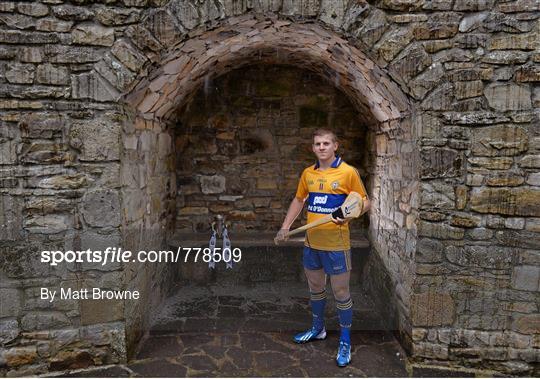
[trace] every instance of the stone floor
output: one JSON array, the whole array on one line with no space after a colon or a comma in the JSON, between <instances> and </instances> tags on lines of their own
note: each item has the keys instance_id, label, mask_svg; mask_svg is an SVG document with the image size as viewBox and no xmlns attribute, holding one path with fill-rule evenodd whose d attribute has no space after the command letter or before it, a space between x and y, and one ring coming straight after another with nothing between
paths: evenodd
<instances>
[{"instance_id":1,"label":"stone floor","mask_svg":"<svg viewBox=\"0 0 540 379\"><path fill-rule=\"evenodd\" d=\"M291 339L294 333L306 328L310 321L305 285L299 282L280 286L269 285L246 287L201 286L181 287L164 305L163 309L156 313L152 329L140 344L136 357L126 365L119 365L71 374L76 376L111 377L145 376L160 377L373 377L406 377L404 353L390 332L382 330L376 314L367 299L360 293L352 293L355 304L355 317L352 335L353 348L351 365L345 368L338 368L334 362L338 341L337 322L333 300L329 299L327 307L327 324L329 331L327 339L303 345L294 344Z\"/></svg>"}]
</instances>

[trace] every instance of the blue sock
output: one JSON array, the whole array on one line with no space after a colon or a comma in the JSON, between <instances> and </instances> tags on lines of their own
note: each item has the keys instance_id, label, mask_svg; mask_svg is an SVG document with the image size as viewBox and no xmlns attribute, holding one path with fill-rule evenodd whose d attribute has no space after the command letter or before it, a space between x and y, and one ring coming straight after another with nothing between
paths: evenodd
<instances>
[{"instance_id":1,"label":"blue sock","mask_svg":"<svg viewBox=\"0 0 540 379\"><path fill-rule=\"evenodd\" d=\"M336 300L336 306L337 306L341 332L340 335L340 340L349 344L351 343L350 334L351 327L352 323L352 314L353 316L352 306L353 304L351 298L343 301Z\"/></svg>"},{"instance_id":2,"label":"blue sock","mask_svg":"<svg viewBox=\"0 0 540 379\"><path fill-rule=\"evenodd\" d=\"M322 292L316 293L310 292L310 300L312 311L312 318L313 316L312 326L315 330L319 331L324 328L324 314L326 302L326 291L324 288Z\"/></svg>"}]
</instances>

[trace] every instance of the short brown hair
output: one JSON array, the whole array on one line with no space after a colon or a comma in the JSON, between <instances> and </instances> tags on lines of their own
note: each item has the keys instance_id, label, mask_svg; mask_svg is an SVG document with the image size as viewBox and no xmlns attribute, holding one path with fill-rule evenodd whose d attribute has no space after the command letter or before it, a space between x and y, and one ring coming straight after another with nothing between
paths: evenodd
<instances>
[{"instance_id":1,"label":"short brown hair","mask_svg":"<svg viewBox=\"0 0 540 379\"><path fill-rule=\"evenodd\" d=\"M315 130L312 135L312 139L314 139L315 136L321 136L330 135L333 141L333 142L337 142L337 137L335 133L331 130L322 128L319 128Z\"/></svg>"}]
</instances>

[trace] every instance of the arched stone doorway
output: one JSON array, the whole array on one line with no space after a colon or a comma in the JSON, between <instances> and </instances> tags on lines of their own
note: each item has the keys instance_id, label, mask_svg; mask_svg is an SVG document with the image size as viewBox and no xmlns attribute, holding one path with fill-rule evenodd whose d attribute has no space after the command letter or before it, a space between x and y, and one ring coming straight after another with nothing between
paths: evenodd
<instances>
[{"instance_id":1,"label":"arched stone doorway","mask_svg":"<svg viewBox=\"0 0 540 379\"><path fill-rule=\"evenodd\" d=\"M197 89L205 86L205 80L251 64L288 65L316 73L347 96L368 129L367 139L369 167L369 194L373 201L369 234L374 254L367 271L373 278L370 291L384 295L380 305L393 316L393 326L402 333L406 346L411 334L409 302L413 278L413 256L416 245L416 219L418 180L418 153L415 142L411 106L399 87L368 57L348 41L316 24L301 24L274 18L259 19L252 14L228 19L210 31L192 31L192 37L170 49L158 67L151 68L148 77L142 79L126 97L126 112L132 117L123 127L124 154L122 158L123 240L126 249L154 249L158 246L165 246L176 211L175 149L172 133L180 109L195 95ZM143 301L125 306L128 346L132 347L149 322L148 310L158 305L165 295L174 274L169 266L161 265L138 267L134 264L126 270L126 285L142 290Z\"/></svg>"}]
</instances>

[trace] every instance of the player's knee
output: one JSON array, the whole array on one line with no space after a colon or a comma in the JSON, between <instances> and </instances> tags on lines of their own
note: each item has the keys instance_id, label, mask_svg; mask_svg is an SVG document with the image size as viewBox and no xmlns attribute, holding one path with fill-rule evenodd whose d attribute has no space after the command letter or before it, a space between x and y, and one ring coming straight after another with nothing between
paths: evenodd
<instances>
[{"instance_id":1,"label":"player's knee","mask_svg":"<svg viewBox=\"0 0 540 379\"><path fill-rule=\"evenodd\" d=\"M333 291L335 299L341 301L348 300L350 297L350 292L348 288L346 287L341 287L337 288L334 288Z\"/></svg>"},{"instance_id":2,"label":"player's knee","mask_svg":"<svg viewBox=\"0 0 540 379\"><path fill-rule=\"evenodd\" d=\"M307 284L309 284L310 291L316 293L322 292L325 288L326 287L324 281L323 283L317 282L311 282L311 281Z\"/></svg>"}]
</instances>

